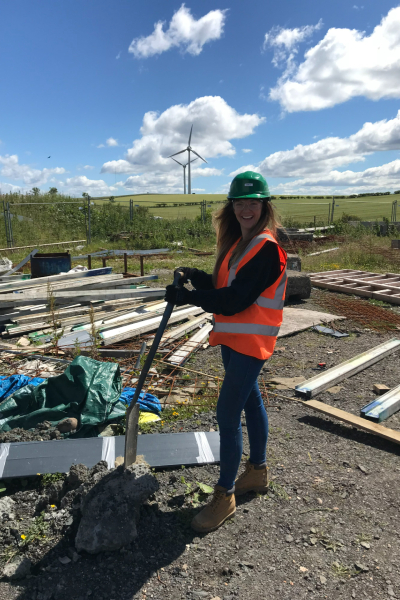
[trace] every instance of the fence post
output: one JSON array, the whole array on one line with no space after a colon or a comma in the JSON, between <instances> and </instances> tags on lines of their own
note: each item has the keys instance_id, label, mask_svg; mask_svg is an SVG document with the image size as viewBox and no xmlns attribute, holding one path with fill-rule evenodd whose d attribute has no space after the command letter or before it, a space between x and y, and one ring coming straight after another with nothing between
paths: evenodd
<instances>
[{"instance_id":1,"label":"fence post","mask_svg":"<svg viewBox=\"0 0 400 600\"><path fill-rule=\"evenodd\" d=\"M336 198L332 197L332 201L331 216L331 223L333 223L334 219L334 213L335 203L335 199Z\"/></svg>"},{"instance_id":2,"label":"fence post","mask_svg":"<svg viewBox=\"0 0 400 600\"><path fill-rule=\"evenodd\" d=\"M88 220L87 239L87 244L89 245L91 242L91 206L90 201L91 199L89 195L88 195L87 199L88 205Z\"/></svg>"},{"instance_id":3,"label":"fence post","mask_svg":"<svg viewBox=\"0 0 400 600\"><path fill-rule=\"evenodd\" d=\"M130 212L130 221L132 224L133 220L133 199L130 199L129 214Z\"/></svg>"},{"instance_id":4,"label":"fence post","mask_svg":"<svg viewBox=\"0 0 400 600\"><path fill-rule=\"evenodd\" d=\"M330 222L331 208L331 203L329 203L328 206L328 218L327 223L329 226Z\"/></svg>"},{"instance_id":5,"label":"fence post","mask_svg":"<svg viewBox=\"0 0 400 600\"><path fill-rule=\"evenodd\" d=\"M12 222L10 210L10 204L8 201L6 206L7 210L8 231L8 236L9 244L8 242L9 247L13 247L14 245L14 241L12 227Z\"/></svg>"}]
</instances>

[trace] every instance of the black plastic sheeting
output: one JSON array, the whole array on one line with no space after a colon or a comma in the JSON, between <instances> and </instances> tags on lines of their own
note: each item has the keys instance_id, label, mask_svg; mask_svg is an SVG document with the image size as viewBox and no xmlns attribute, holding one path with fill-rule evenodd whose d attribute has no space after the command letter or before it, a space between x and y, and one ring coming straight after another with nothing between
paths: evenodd
<instances>
[{"instance_id":1,"label":"black plastic sheeting","mask_svg":"<svg viewBox=\"0 0 400 600\"><path fill-rule=\"evenodd\" d=\"M106 460L110 469L114 467L115 458L124 455L125 436L86 438L37 442L30 442L8 443L0 445L0 479L34 476L40 474L61 472L66 474L72 465L81 463L90 468L101 460ZM164 468L180 466L192 466L219 463L219 432L191 432L173 434L153 434L139 435L137 454L142 457L152 468Z\"/></svg>"}]
</instances>

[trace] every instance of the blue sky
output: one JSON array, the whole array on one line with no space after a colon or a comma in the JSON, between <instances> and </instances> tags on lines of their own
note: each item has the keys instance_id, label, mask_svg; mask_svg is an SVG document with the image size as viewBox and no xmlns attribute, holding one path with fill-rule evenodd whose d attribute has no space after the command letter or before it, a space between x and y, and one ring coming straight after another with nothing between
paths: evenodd
<instances>
[{"instance_id":1,"label":"blue sky","mask_svg":"<svg viewBox=\"0 0 400 600\"><path fill-rule=\"evenodd\" d=\"M0 6L0 49L2 81L0 100L0 191L56 188L75 197L87 192L93 196L153 192L182 193L182 168L167 157L186 147L191 123L193 127L192 147L208 161L193 163L192 190L198 193L226 192L233 175L249 167L264 174L273 193L291 194L350 193L400 189L400 5L387 0L365 0L361 3L281 0L278 4L265 0L195 0L186 3L149 0L145 3L134 0L56 0L3 0Z\"/></svg>"}]
</instances>

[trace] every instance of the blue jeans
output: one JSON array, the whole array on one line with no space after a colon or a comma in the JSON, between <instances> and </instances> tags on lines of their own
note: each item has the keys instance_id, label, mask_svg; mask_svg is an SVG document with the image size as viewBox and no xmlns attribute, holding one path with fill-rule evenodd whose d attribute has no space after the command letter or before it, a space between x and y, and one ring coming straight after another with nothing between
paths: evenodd
<instances>
[{"instance_id":1,"label":"blue jeans","mask_svg":"<svg viewBox=\"0 0 400 600\"><path fill-rule=\"evenodd\" d=\"M226 346L221 345L221 353L226 374L221 388L217 406L217 418L220 434L220 476L218 484L228 489L233 487L242 456L242 438L241 413L244 408L250 446L250 461L255 464L263 464L266 460L266 447L268 435L268 418L258 386L257 378L265 361L260 359L237 352Z\"/></svg>"}]
</instances>

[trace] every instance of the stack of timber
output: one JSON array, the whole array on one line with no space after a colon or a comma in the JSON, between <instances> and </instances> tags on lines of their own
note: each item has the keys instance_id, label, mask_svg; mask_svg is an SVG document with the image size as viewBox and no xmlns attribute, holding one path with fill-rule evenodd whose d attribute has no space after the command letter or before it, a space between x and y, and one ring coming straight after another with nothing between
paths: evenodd
<instances>
[{"instance_id":1,"label":"stack of timber","mask_svg":"<svg viewBox=\"0 0 400 600\"><path fill-rule=\"evenodd\" d=\"M106 347L156 331L161 321L166 305L163 299L166 289L146 286L147 282L158 279L157 275L136 277L113 273L111 268L105 268L33 279L23 278L19 275L8 277L0 281L0 348L29 352L36 351L45 352L56 345L62 351L68 351L78 346L84 350L93 345L93 330L95 330L98 344ZM198 342L196 337L179 359L179 365L206 340L209 330L204 327L212 317L199 308L188 305L175 308L168 323L174 326L165 333L161 343L165 353L172 353L180 338L204 326ZM53 308L48 305L52 296Z\"/></svg>"}]
</instances>

